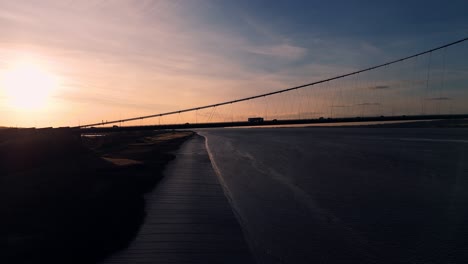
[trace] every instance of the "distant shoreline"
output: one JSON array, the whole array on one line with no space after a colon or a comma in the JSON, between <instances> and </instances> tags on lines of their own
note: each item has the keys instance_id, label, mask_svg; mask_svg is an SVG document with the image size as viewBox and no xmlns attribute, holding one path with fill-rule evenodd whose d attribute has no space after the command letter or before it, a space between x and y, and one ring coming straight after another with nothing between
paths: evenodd
<instances>
[{"instance_id":1,"label":"distant shoreline","mask_svg":"<svg viewBox=\"0 0 468 264\"><path fill-rule=\"evenodd\" d=\"M421 128L428 127L433 128L438 127L442 128L443 127L449 128L460 127L468 127L468 119L456 119L452 120L411 120L389 121L378 121L350 122L326 123L310 124L306 125L302 124L290 125L247 126L237 127L231 127L229 128L244 129L251 129L274 128L324 128L322 127L331 128L361 128L365 127L367 128L376 127L401 128L405 128L409 127L414 128Z\"/></svg>"}]
</instances>

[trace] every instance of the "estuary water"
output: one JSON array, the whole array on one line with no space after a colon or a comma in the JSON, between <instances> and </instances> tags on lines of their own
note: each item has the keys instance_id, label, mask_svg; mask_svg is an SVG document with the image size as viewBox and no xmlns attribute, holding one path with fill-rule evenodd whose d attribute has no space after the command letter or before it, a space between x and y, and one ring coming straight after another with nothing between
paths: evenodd
<instances>
[{"instance_id":1,"label":"estuary water","mask_svg":"<svg viewBox=\"0 0 468 264\"><path fill-rule=\"evenodd\" d=\"M264 128L236 129L222 129L200 130L199 134L206 138L206 145L214 168L256 258L259 263L464 263L468 258L468 152L468 129L360 128Z\"/></svg>"}]
</instances>

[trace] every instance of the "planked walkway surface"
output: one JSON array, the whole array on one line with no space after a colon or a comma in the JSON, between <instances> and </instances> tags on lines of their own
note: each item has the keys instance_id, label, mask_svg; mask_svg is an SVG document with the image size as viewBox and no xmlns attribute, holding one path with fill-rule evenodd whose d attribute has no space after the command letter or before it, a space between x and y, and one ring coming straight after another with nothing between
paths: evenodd
<instances>
[{"instance_id":1,"label":"planked walkway surface","mask_svg":"<svg viewBox=\"0 0 468 264\"><path fill-rule=\"evenodd\" d=\"M240 226L235 217L213 170L205 145L205 138L196 135L184 143L176 154L177 158L166 167L164 179L158 184L154 191L147 196L147 217L136 238L127 249L112 256L103 263L109 264L114 263L254 263L253 259L246 243Z\"/></svg>"}]
</instances>

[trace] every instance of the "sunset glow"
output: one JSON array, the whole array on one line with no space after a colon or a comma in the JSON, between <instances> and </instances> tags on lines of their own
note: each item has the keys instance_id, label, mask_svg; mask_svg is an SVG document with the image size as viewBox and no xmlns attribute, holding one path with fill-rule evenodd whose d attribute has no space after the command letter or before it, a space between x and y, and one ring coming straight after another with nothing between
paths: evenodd
<instances>
[{"instance_id":1,"label":"sunset glow","mask_svg":"<svg viewBox=\"0 0 468 264\"><path fill-rule=\"evenodd\" d=\"M1 74L1 86L4 91L7 102L10 107L19 110L38 110L46 107L51 96L59 87L57 77L43 67L32 62L28 61L22 61L15 64Z\"/></svg>"},{"instance_id":2,"label":"sunset glow","mask_svg":"<svg viewBox=\"0 0 468 264\"><path fill-rule=\"evenodd\" d=\"M0 112L0 126L71 126L157 114L222 102L274 91L347 73L438 46L466 36L466 27L457 27L458 23L466 23L466 17L461 4L448 4L442 9L436 1L427 11L395 16L394 10L401 5L393 2L368 4L365 11L358 4L347 2L335 8L322 1L213 1L209 0L191 1L103 1L97 0L68 2L52 0L36 1L0 1ZM462 57L454 49L446 52L445 67L442 58L433 58L430 65L435 72L438 68L455 69L452 75L444 74L444 81L456 80L465 69L459 66ZM310 91L317 108L313 116L350 114L344 107L322 107L324 101ZM179 121L177 116L160 119L155 118L126 123L121 125L147 125ZM264 100L255 109L239 107L238 118L265 113ZM465 105L455 100L421 100L429 105L451 104L455 113ZM367 79L377 83L396 82L383 71L377 71ZM464 84L459 81L452 86L445 85L446 98L460 98L458 92ZM197 122L199 118L216 119L219 112L212 114L208 108L206 113L193 113L193 118L183 122ZM378 108L375 104L359 107L359 114ZM289 100L270 98L268 110L273 111L273 101ZM395 93L396 89L380 89L376 93ZM447 20L435 19L441 12L446 14ZM420 58L418 65L427 67L428 63ZM427 21L419 26L412 19ZM373 102L371 97L356 104ZM440 83L438 76L429 81ZM340 102L340 105L351 105L353 102ZM443 97L431 94L430 98ZM453 28L447 33L443 28ZM402 77L395 71L394 76Z\"/></svg>"}]
</instances>

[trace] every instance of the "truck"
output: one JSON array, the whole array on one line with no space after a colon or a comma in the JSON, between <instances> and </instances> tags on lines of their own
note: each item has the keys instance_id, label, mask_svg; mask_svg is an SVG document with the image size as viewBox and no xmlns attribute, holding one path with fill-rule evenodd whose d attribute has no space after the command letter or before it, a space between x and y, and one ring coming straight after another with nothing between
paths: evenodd
<instances>
[{"instance_id":1,"label":"truck","mask_svg":"<svg viewBox=\"0 0 468 264\"><path fill-rule=\"evenodd\" d=\"M262 123L264 120L264 118L260 117L250 117L249 119L248 117L248 122L251 123Z\"/></svg>"}]
</instances>

